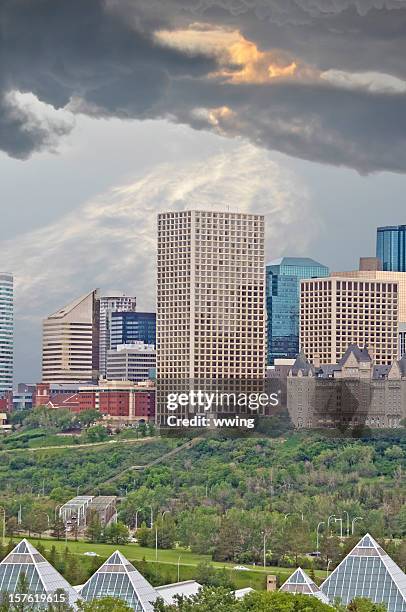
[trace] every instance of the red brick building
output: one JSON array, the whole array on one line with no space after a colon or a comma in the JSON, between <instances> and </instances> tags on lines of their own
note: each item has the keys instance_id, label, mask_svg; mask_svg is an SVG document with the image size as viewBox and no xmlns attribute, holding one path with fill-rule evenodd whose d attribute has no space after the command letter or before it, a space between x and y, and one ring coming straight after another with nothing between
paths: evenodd
<instances>
[{"instance_id":1,"label":"red brick building","mask_svg":"<svg viewBox=\"0 0 406 612\"><path fill-rule=\"evenodd\" d=\"M67 408L73 412L78 413L93 409L99 410L102 414L119 422L136 422L142 420L148 421L155 418L155 389L152 383L136 384L130 382L114 381L100 381L99 386L81 386L76 390L57 388L47 383L38 383L35 397L35 406L44 405L56 408Z\"/></svg>"},{"instance_id":2,"label":"red brick building","mask_svg":"<svg viewBox=\"0 0 406 612\"><path fill-rule=\"evenodd\" d=\"M11 413L13 409L13 392L11 391L4 391L0 396L0 413Z\"/></svg>"}]
</instances>

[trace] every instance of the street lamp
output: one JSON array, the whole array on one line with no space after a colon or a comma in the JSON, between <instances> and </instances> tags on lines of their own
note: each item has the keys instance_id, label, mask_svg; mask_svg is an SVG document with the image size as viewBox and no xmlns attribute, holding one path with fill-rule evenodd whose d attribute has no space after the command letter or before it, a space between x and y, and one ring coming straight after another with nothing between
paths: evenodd
<instances>
[{"instance_id":1,"label":"street lamp","mask_svg":"<svg viewBox=\"0 0 406 612\"><path fill-rule=\"evenodd\" d=\"M2 545L5 546L5 542L6 524L6 511L4 507L2 506L0 506L0 518L2 525Z\"/></svg>"},{"instance_id":2,"label":"street lamp","mask_svg":"<svg viewBox=\"0 0 406 612\"><path fill-rule=\"evenodd\" d=\"M156 563L158 560L158 529L159 528L155 527L155 544L156 552L155 557Z\"/></svg>"},{"instance_id":3,"label":"street lamp","mask_svg":"<svg viewBox=\"0 0 406 612\"><path fill-rule=\"evenodd\" d=\"M139 509L136 510L135 521L135 531L139 530L138 529L138 517Z\"/></svg>"},{"instance_id":4,"label":"street lamp","mask_svg":"<svg viewBox=\"0 0 406 612\"><path fill-rule=\"evenodd\" d=\"M263 564L264 570L266 567L266 532L263 532Z\"/></svg>"},{"instance_id":5,"label":"street lamp","mask_svg":"<svg viewBox=\"0 0 406 612\"><path fill-rule=\"evenodd\" d=\"M170 512L169 510L165 510L162 514L162 520L163 520L166 514Z\"/></svg>"},{"instance_id":6,"label":"street lamp","mask_svg":"<svg viewBox=\"0 0 406 612\"><path fill-rule=\"evenodd\" d=\"M352 527L351 534L354 535L354 533L355 523L359 520L363 520L363 517L355 517L352 521Z\"/></svg>"},{"instance_id":7,"label":"street lamp","mask_svg":"<svg viewBox=\"0 0 406 612\"><path fill-rule=\"evenodd\" d=\"M318 523L316 531L316 552L319 553L319 530L321 526L325 524L325 523L326 522L322 521Z\"/></svg>"},{"instance_id":8,"label":"street lamp","mask_svg":"<svg viewBox=\"0 0 406 612\"><path fill-rule=\"evenodd\" d=\"M328 517L327 528L327 532L328 532L330 528L330 535L332 535L332 534L330 526L330 522L334 517L335 519L335 515L333 514Z\"/></svg>"},{"instance_id":9,"label":"street lamp","mask_svg":"<svg viewBox=\"0 0 406 612\"><path fill-rule=\"evenodd\" d=\"M328 577L329 569L330 564L332 560L330 558L327 563L327 571L326 578Z\"/></svg>"},{"instance_id":10,"label":"street lamp","mask_svg":"<svg viewBox=\"0 0 406 612\"><path fill-rule=\"evenodd\" d=\"M343 514L345 513L347 518L346 519L346 529L347 537L349 537L350 533L350 519L348 511L344 510L343 509Z\"/></svg>"},{"instance_id":11,"label":"street lamp","mask_svg":"<svg viewBox=\"0 0 406 612\"><path fill-rule=\"evenodd\" d=\"M150 509L150 527L152 530L154 522L153 519L153 510L152 506L148 506L147 505L147 509L149 507Z\"/></svg>"},{"instance_id":12,"label":"street lamp","mask_svg":"<svg viewBox=\"0 0 406 612\"><path fill-rule=\"evenodd\" d=\"M177 564L177 568L178 584L180 581L180 560L182 556L183 555L179 555Z\"/></svg>"}]
</instances>

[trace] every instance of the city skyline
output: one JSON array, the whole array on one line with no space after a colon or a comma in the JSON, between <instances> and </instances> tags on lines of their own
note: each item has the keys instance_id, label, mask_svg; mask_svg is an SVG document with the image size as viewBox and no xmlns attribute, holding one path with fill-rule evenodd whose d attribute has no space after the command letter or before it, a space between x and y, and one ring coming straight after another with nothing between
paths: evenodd
<instances>
[{"instance_id":1,"label":"city skyline","mask_svg":"<svg viewBox=\"0 0 406 612\"><path fill-rule=\"evenodd\" d=\"M7 2L0 16L7 24L7 36L0 43L5 75L0 81L0 150L1 198L0 270L12 270L16 277L17 378L37 379L41 317L95 284L105 292L117 289L130 293L144 291L139 309L151 311L154 295L155 215L162 210L181 210L187 205L230 202L242 212L265 214L271 231L266 261L287 255L312 257L333 269L353 269L360 253L375 253L375 227L402 223L406 140L403 120L406 79L402 58L405 44L398 31L405 11L398 3L351 0L344 3L321 0L312 3L259 0L240 3L237 13L229 0L194 3L176 0L161 3L156 0L115 2L62 0L64 11L54 11L50 0L23 10ZM27 40L41 40L44 53L32 52ZM366 54L361 51L367 46L377 51ZM77 23L85 24L78 34Z\"/></svg>"},{"instance_id":2,"label":"city skyline","mask_svg":"<svg viewBox=\"0 0 406 612\"><path fill-rule=\"evenodd\" d=\"M125 344L127 335L133 333L131 330L134 323L132 323L131 317L141 318L142 319L150 317L154 313L137 312L135 314L135 311L131 312L132 308L135 308L135 302L137 299L137 297L129 297L129 293L123 290L117 290L102 292L98 290L102 300L108 301L112 299L116 300L120 298L129 303L123 307L122 313L120 308L116 314L109 315L113 317L113 324L115 316L119 316L116 320L115 327L115 331L113 328L113 335L112 337L113 345L118 344ZM310 258L296 257L292 257L286 256L266 263L265 267L267 271L268 271L278 263L285 261L286 262L297 260L312 262L313 261L313 264L318 266L322 265L316 262ZM362 272L355 270L352 272L345 272L343 273L331 270L331 275L336 276L344 274L346 276L356 277L368 275L372 274L378 277L384 278L386 274L392 274L387 272ZM149 342L154 341L151 335L152 327L150 332L145 329L139 338L138 337L139 333L138 330L133 338L139 339L145 342ZM15 376L14 379L14 385L18 382L35 382L35 380L40 380L40 376L31 380L26 376L19 377ZM129 316L130 331L126 331L123 327L123 323L121 320L122 317ZM376 230L376 236L378 236L380 231L386 228L378 227ZM374 257L364 258L361 257L361 259L365 259L369 261L375 262ZM267 334L271 333L270 332L269 323L269 305L268 307L268 329ZM404 334L403 330L404 324L400 323L399 331ZM397 275L400 277L402 273L392 273L395 279ZM404 310L403 302L401 302L401 314ZM403 287L404 283L402 278L402 291L401 296L403 299ZM103 321L100 326L100 333L102 333L103 327ZM211 210L207 209L208 212L213 212L215 207L212 207ZM267 241L265 238L265 251L267 247ZM156 308L156 304L153 304L154 311L155 313ZM133 305L128 305L131 300L133 301ZM124 312L128 309L126 308L130 308L130 312ZM219 207L219 210L224 209L224 205L223 207ZM141 297L142 300L143 295L144 294L140 293ZM55 315L48 315L48 318L53 316ZM40 322L41 325L44 319L43 318ZM402 340L399 335L400 342ZM101 349L101 342L99 347ZM18 360L18 353L17 355L17 362ZM59 307L58 310L62 310ZM134 340L130 340L131 343ZM124 324L127 326L127 323ZM13 331L16 332L16 329ZM135 293L133 290L133 294ZM269 356L268 359L269 362Z\"/></svg>"}]
</instances>

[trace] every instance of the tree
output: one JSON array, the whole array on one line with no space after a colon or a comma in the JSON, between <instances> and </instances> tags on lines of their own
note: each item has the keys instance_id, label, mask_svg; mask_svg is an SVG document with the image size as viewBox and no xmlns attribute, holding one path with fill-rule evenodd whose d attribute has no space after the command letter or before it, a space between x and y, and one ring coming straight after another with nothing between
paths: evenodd
<instances>
[{"instance_id":1,"label":"tree","mask_svg":"<svg viewBox=\"0 0 406 612\"><path fill-rule=\"evenodd\" d=\"M18 530L18 522L16 518L17 517L12 516L7 520L7 524L6 528L7 534L11 537L15 536L14 535Z\"/></svg>"},{"instance_id":2,"label":"tree","mask_svg":"<svg viewBox=\"0 0 406 612\"><path fill-rule=\"evenodd\" d=\"M81 582L81 574L79 565L73 554L68 557L67 563L65 569L64 577L72 584L77 584Z\"/></svg>"},{"instance_id":3,"label":"tree","mask_svg":"<svg viewBox=\"0 0 406 612\"><path fill-rule=\"evenodd\" d=\"M109 436L106 428L102 425L95 425L88 428L86 432L86 439L90 442L94 443L97 442L101 442L107 440Z\"/></svg>"},{"instance_id":4,"label":"tree","mask_svg":"<svg viewBox=\"0 0 406 612\"><path fill-rule=\"evenodd\" d=\"M217 588L209 587L203 587L197 595L193 595L187 598L180 596L175 596L176 605L166 605L162 599L158 599L154 606L154 612L173 612L177 611L186 612L192 611L201 612L232 612L237 610L235 596L231 591L222 587Z\"/></svg>"},{"instance_id":5,"label":"tree","mask_svg":"<svg viewBox=\"0 0 406 612\"><path fill-rule=\"evenodd\" d=\"M296 565L298 564L298 555L304 554L310 550L312 544L309 529L307 523L298 518L287 525L284 534L284 538L287 552L293 555Z\"/></svg>"},{"instance_id":6,"label":"tree","mask_svg":"<svg viewBox=\"0 0 406 612\"><path fill-rule=\"evenodd\" d=\"M151 529L148 528L145 523L142 523L141 527L137 530L136 534L137 540L140 546L143 547L147 547L149 544Z\"/></svg>"},{"instance_id":7,"label":"tree","mask_svg":"<svg viewBox=\"0 0 406 612\"><path fill-rule=\"evenodd\" d=\"M322 555L326 560L327 563L330 559L335 565L339 561L341 556L342 556L342 552L340 544L340 538L333 536L328 536L323 539L321 545L321 551Z\"/></svg>"},{"instance_id":8,"label":"tree","mask_svg":"<svg viewBox=\"0 0 406 612\"><path fill-rule=\"evenodd\" d=\"M347 609L350 612L386 612L386 605L382 603L375 603L370 600L366 598L360 597L356 597L348 604Z\"/></svg>"},{"instance_id":9,"label":"tree","mask_svg":"<svg viewBox=\"0 0 406 612\"><path fill-rule=\"evenodd\" d=\"M155 547L156 541L159 549L169 549L173 548L176 540L176 529L173 517L168 516L164 518L159 517L155 522L154 528L149 530L148 546Z\"/></svg>"},{"instance_id":10,"label":"tree","mask_svg":"<svg viewBox=\"0 0 406 612\"><path fill-rule=\"evenodd\" d=\"M86 539L92 542L100 542L102 538L103 529L101 523L99 515L96 511L92 511L89 517L89 520L87 525L86 534Z\"/></svg>"},{"instance_id":11,"label":"tree","mask_svg":"<svg viewBox=\"0 0 406 612\"><path fill-rule=\"evenodd\" d=\"M47 558L48 558L48 560L53 567L56 567L58 558L58 554L55 545L52 545L50 552Z\"/></svg>"},{"instance_id":12,"label":"tree","mask_svg":"<svg viewBox=\"0 0 406 612\"><path fill-rule=\"evenodd\" d=\"M250 593L240 600L236 600L234 594L230 590L223 588L203 587L198 594L187 598L175 597L176 605L165 605L162 599L155 602L154 612L274 612L332 612L332 608L316 598L305 595L299 595L283 592L254 592ZM373 610L365 610L364 612L382 612Z\"/></svg>"},{"instance_id":13,"label":"tree","mask_svg":"<svg viewBox=\"0 0 406 612\"><path fill-rule=\"evenodd\" d=\"M93 424L101 420L102 416L98 410L94 409L90 409L84 411L77 415L75 421L79 426L88 427Z\"/></svg>"},{"instance_id":14,"label":"tree","mask_svg":"<svg viewBox=\"0 0 406 612\"><path fill-rule=\"evenodd\" d=\"M48 525L48 519L46 513L42 512L39 512L33 509L23 517L23 527L27 530L29 534L34 533L40 535L47 529Z\"/></svg>"},{"instance_id":15,"label":"tree","mask_svg":"<svg viewBox=\"0 0 406 612\"><path fill-rule=\"evenodd\" d=\"M235 561L242 549L242 541L241 532L238 525L232 520L225 516L221 522L217 537L217 541L213 555L213 559L217 561Z\"/></svg>"},{"instance_id":16,"label":"tree","mask_svg":"<svg viewBox=\"0 0 406 612\"><path fill-rule=\"evenodd\" d=\"M234 587L233 583L225 569L219 570L212 565L206 562L202 562L197 566L196 571L196 581L200 584L207 586L220 587L224 587L230 589Z\"/></svg>"},{"instance_id":17,"label":"tree","mask_svg":"<svg viewBox=\"0 0 406 612\"><path fill-rule=\"evenodd\" d=\"M122 600L116 598L110 597L107 597L89 602L78 602L77 606L79 611L88 612L133 612L133 607L128 605L127 603Z\"/></svg>"},{"instance_id":18,"label":"tree","mask_svg":"<svg viewBox=\"0 0 406 612\"><path fill-rule=\"evenodd\" d=\"M65 524L62 518L58 516L55 520L52 527L52 536L59 540L65 535L65 528L66 530Z\"/></svg>"},{"instance_id":19,"label":"tree","mask_svg":"<svg viewBox=\"0 0 406 612\"><path fill-rule=\"evenodd\" d=\"M129 531L126 525L120 522L116 522L118 523L113 523L107 526L104 531L104 540L109 543L118 544L116 545L128 543L129 539Z\"/></svg>"}]
</instances>

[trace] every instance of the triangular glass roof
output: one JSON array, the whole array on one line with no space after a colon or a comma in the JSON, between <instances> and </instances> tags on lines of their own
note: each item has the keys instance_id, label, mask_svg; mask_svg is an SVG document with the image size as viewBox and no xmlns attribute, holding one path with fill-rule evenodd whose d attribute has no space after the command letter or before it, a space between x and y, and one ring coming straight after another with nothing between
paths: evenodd
<instances>
[{"instance_id":1,"label":"triangular glass roof","mask_svg":"<svg viewBox=\"0 0 406 612\"><path fill-rule=\"evenodd\" d=\"M318 598L323 602L328 604L329 602L327 597L307 574L299 567L280 588L280 591L301 594L311 595Z\"/></svg>"},{"instance_id":2,"label":"triangular glass roof","mask_svg":"<svg viewBox=\"0 0 406 612\"><path fill-rule=\"evenodd\" d=\"M384 603L387 607L388 612L406 612L406 575L373 538L370 534L366 534L322 584L321 589L331 602L338 598L346 605L356 597L366 597L377 603Z\"/></svg>"},{"instance_id":3,"label":"triangular glass roof","mask_svg":"<svg viewBox=\"0 0 406 612\"><path fill-rule=\"evenodd\" d=\"M20 588L20 581L24 575L28 586L28 590L30 594L46 595L52 594L58 589L63 589L66 593L69 604L73 605L79 598L78 594L72 587L57 571L35 548L31 543L24 539L0 562L0 592L16 593ZM45 601L44 606L48 605Z\"/></svg>"},{"instance_id":4,"label":"triangular glass roof","mask_svg":"<svg viewBox=\"0 0 406 612\"><path fill-rule=\"evenodd\" d=\"M120 552L116 551L107 560L84 585L80 590L80 594L85 600L89 601L107 596L120 598L128 603L137 612L153 612L153 604L160 595L152 586Z\"/></svg>"}]
</instances>

